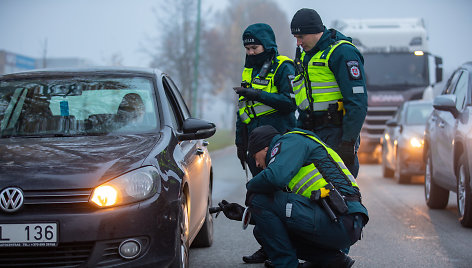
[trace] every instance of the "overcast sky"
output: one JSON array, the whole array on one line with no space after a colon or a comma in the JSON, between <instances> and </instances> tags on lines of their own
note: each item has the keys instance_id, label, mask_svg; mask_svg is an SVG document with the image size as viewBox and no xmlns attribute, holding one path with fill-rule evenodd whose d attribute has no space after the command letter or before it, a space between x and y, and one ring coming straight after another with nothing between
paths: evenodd
<instances>
[{"instance_id":1,"label":"overcast sky","mask_svg":"<svg viewBox=\"0 0 472 268\"><path fill-rule=\"evenodd\" d=\"M31 57L40 58L47 38L47 57L77 57L89 59L98 64L102 64L114 54L118 53L122 56L124 65L137 66L148 66L148 60L141 50L142 45L149 37L157 35L156 19L152 8L170 0L0 0L0 50L5 50ZM464 62L472 60L471 46L472 40L472 0L333 0L329 1L309 0L275 0L285 12L289 21L298 9L305 7L317 9L327 27L334 19L345 18L392 18L421 17L425 20L429 35L431 53L443 56L445 69L451 69ZM213 11L222 10L230 0L202 0L203 10L213 7Z\"/></svg>"}]
</instances>

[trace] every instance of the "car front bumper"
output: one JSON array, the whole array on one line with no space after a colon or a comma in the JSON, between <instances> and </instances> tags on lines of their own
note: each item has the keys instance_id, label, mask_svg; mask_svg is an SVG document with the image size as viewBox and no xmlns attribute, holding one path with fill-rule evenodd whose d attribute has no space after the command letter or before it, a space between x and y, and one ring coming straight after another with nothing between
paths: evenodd
<instances>
[{"instance_id":1,"label":"car front bumper","mask_svg":"<svg viewBox=\"0 0 472 268\"><path fill-rule=\"evenodd\" d=\"M1 267L10 267L14 262L16 267L42 267L48 263L52 266L97 267L115 267L119 266L134 267L153 267L167 266L174 260L178 230L178 218L180 205L178 201L169 202L164 196L155 195L154 197L139 203L107 209L87 208L77 209L54 208L44 209L27 209L11 214L0 213L0 223L21 223L56 222L58 227L58 247L4 247L0 248ZM135 240L141 244L141 251L134 259L126 259L121 257L118 251L121 243L127 240Z\"/></svg>"}]
</instances>

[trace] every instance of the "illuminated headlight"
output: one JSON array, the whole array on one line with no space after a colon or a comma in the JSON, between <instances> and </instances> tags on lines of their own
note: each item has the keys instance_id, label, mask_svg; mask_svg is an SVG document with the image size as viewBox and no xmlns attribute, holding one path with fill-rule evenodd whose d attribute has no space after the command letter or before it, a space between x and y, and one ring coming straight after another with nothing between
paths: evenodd
<instances>
[{"instance_id":1,"label":"illuminated headlight","mask_svg":"<svg viewBox=\"0 0 472 268\"><path fill-rule=\"evenodd\" d=\"M421 148L423 145L423 139L419 139L415 137L414 137L410 139L410 145L415 148Z\"/></svg>"},{"instance_id":2,"label":"illuminated headlight","mask_svg":"<svg viewBox=\"0 0 472 268\"><path fill-rule=\"evenodd\" d=\"M145 167L130 172L120 176L103 184L98 186L93 191L91 199L90 197L90 202L100 207L106 207L122 205L136 202L147 199L157 192L159 180L158 181L159 176L156 168L152 167Z\"/></svg>"}]
</instances>

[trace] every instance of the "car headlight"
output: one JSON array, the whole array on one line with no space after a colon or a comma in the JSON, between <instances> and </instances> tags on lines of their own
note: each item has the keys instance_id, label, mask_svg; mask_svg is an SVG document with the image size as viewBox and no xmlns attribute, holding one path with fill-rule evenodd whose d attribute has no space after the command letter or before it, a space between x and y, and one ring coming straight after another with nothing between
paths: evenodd
<instances>
[{"instance_id":1,"label":"car headlight","mask_svg":"<svg viewBox=\"0 0 472 268\"><path fill-rule=\"evenodd\" d=\"M419 139L419 138L414 137L410 139L410 145L415 148L421 148L423 145L423 139Z\"/></svg>"},{"instance_id":2,"label":"car headlight","mask_svg":"<svg viewBox=\"0 0 472 268\"><path fill-rule=\"evenodd\" d=\"M120 176L103 184L98 186L93 190L90 202L100 207L106 207L122 205L136 202L147 199L156 193L158 188L159 178L157 169L149 166L135 170Z\"/></svg>"}]
</instances>

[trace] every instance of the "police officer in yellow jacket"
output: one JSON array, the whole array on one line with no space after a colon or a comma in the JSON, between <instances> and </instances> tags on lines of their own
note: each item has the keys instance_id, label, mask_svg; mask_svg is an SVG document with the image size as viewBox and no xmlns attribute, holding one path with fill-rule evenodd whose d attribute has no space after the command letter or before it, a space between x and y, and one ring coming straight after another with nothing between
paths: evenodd
<instances>
[{"instance_id":1,"label":"police officer in yellow jacket","mask_svg":"<svg viewBox=\"0 0 472 268\"><path fill-rule=\"evenodd\" d=\"M299 111L297 126L312 131L339 154L354 176L357 177L359 166L357 152L360 142L359 136L367 111L367 95L363 65L364 61L360 52L352 43L350 38L333 29L326 29L318 13L312 9L303 8L296 12L291 22L291 32L297 40L297 45L302 47L303 53L298 46L295 62L297 66L297 76L293 83L293 90L296 95L296 101Z\"/></svg>"},{"instance_id":2,"label":"police officer in yellow jacket","mask_svg":"<svg viewBox=\"0 0 472 268\"><path fill-rule=\"evenodd\" d=\"M236 132L235 143L237 147L237 154L241 162L247 162L253 176L261 171L256 166L253 159L247 158L247 138L251 131L257 127L263 125L270 125L280 131L285 131L296 126L296 120L295 116L296 106L290 81L294 79L295 69L293 62L290 58L278 54L277 46L274 33L272 29L269 25L262 23L258 23L250 25L246 28L242 36L243 42L246 52L245 67L242 74L242 86L234 88L239 97L236 125Z\"/></svg>"},{"instance_id":3,"label":"police officer in yellow jacket","mask_svg":"<svg viewBox=\"0 0 472 268\"><path fill-rule=\"evenodd\" d=\"M361 195L356 181L339 156L312 132L296 128L282 135L271 126L263 126L254 129L249 138L249 153L263 170L247 183L248 197L245 202L250 209L254 225L254 234L259 243L261 243L270 260L265 266L286 267L298 267L300 258L318 267L351 267L354 261L341 250L352 245L361 238L362 229L369 219L367 209L361 204ZM229 219L241 220L242 207L237 204L223 201L223 211Z\"/></svg>"}]
</instances>

